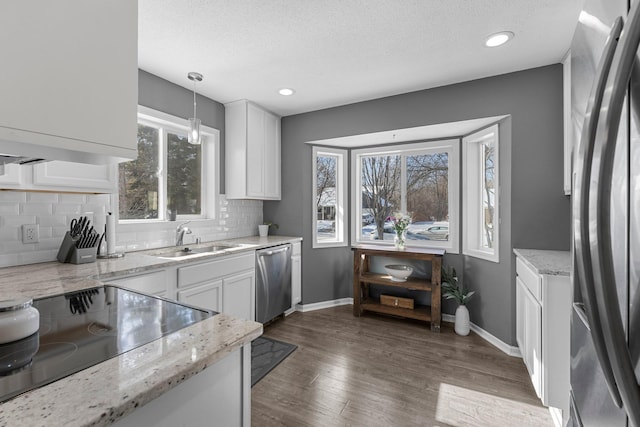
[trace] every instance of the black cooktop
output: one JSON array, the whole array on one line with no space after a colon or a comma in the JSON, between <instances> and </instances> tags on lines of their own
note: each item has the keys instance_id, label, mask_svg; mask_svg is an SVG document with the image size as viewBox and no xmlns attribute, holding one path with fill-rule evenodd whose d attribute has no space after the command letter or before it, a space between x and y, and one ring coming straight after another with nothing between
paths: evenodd
<instances>
[{"instance_id":1,"label":"black cooktop","mask_svg":"<svg viewBox=\"0 0 640 427\"><path fill-rule=\"evenodd\" d=\"M38 332L22 340L0 345L0 403L31 389L47 384L143 345L217 314L211 311L202 310L175 302L108 285L81 291L34 300L33 306L40 311L40 327Z\"/></svg>"}]
</instances>

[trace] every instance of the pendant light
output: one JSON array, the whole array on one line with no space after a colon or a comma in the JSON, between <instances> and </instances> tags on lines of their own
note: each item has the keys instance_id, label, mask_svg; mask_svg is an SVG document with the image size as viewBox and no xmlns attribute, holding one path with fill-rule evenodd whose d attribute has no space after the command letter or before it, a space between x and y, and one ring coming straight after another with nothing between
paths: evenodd
<instances>
[{"instance_id":1,"label":"pendant light","mask_svg":"<svg viewBox=\"0 0 640 427\"><path fill-rule=\"evenodd\" d=\"M188 78L194 82L193 96L194 104L194 113L193 118L189 118L189 128L188 141L190 144L199 145L201 144L201 139L200 128L201 120L197 118L196 111L197 113L196 96L196 82L204 80L202 74L195 72L188 72Z\"/></svg>"}]
</instances>

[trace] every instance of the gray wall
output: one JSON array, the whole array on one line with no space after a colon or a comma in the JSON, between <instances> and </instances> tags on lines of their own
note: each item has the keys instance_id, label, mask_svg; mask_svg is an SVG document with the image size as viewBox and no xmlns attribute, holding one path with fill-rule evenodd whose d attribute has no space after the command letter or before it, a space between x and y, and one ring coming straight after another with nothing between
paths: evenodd
<instances>
[{"instance_id":1,"label":"gray wall","mask_svg":"<svg viewBox=\"0 0 640 427\"><path fill-rule=\"evenodd\" d=\"M184 88L145 71L138 70L138 104L169 114L187 119L193 116L193 91ZM225 152L225 109L223 104L197 94L197 115L201 120L201 124L220 130L220 191L224 194L225 184L224 158ZM185 73L185 82L189 81Z\"/></svg>"},{"instance_id":2,"label":"gray wall","mask_svg":"<svg viewBox=\"0 0 640 427\"><path fill-rule=\"evenodd\" d=\"M570 235L570 202L563 194L563 151L562 68L560 64L550 66L323 110L282 118L282 201L264 203L264 217L280 224L279 235L303 235L303 303L307 304L352 296L352 255L349 248L312 249L311 148L306 141L493 116L510 115L501 124L501 256L499 264L457 255L445 255L445 263L454 266L463 276L464 283L478 292L469 305L472 321L508 344L515 345L515 303L513 247L568 250ZM447 302L444 306L445 312L454 313L455 306Z\"/></svg>"}]
</instances>

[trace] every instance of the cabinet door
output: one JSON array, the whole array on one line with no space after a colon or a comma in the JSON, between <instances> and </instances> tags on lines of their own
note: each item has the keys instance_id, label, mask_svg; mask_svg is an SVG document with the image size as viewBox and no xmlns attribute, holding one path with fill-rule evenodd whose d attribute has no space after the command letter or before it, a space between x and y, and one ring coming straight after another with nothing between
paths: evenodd
<instances>
[{"instance_id":1,"label":"cabinet door","mask_svg":"<svg viewBox=\"0 0 640 427\"><path fill-rule=\"evenodd\" d=\"M247 156L246 160L247 164L246 168L247 178L247 195L254 197L264 197L264 178L263 178L265 159L265 112L253 104L247 103L247 110L248 117L247 124Z\"/></svg>"},{"instance_id":2,"label":"cabinet door","mask_svg":"<svg viewBox=\"0 0 640 427\"><path fill-rule=\"evenodd\" d=\"M264 194L265 198L280 199L281 195L281 187L280 183L281 169L280 127L280 118L270 113L265 112L264 127L264 164L263 168L264 184Z\"/></svg>"},{"instance_id":3,"label":"cabinet door","mask_svg":"<svg viewBox=\"0 0 640 427\"><path fill-rule=\"evenodd\" d=\"M90 2L79 0L66 0L62 2L4 1L0 22L0 49L4 65L0 88L0 139L10 142L11 146L23 145L21 154L47 156L51 151L60 149L135 159L137 155L137 27L137 2L126 0L114 0L106 2ZM26 150L38 150L37 154Z\"/></svg>"},{"instance_id":4,"label":"cabinet door","mask_svg":"<svg viewBox=\"0 0 640 427\"><path fill-rule=\"evenodd\" d=\"M33 181L34 187L46 189L61 189L65 191L74 191L83 190L95 192L116 192L117 177L117 166L112 164L104 165L83 164L60 161L52 161L33 165Z\"/></svg>"},{"instance_id":5,"label":"cabinet door","mask_svg":"<svg viewBox=\"0 0 640 427\"><path fill-rule=\"evenodd\" d=\"M178 300L187 304L219 312L221 311L222 293L222 280L216 280L202 285L182 290L177 292Z\"/></svg>"},{"instance_id":6,"label":"cabinet door","mask_svg":"<svg viewBox=\"0 0 640 427\"><path fill-rule=\"evenodd\" d=\"M21 176L21 166L14 164L7 164L5 165L0 165L0 185L4 184L8 184L11 186L7 188L15 188L15 186L21 184L22 181Z\"/></svg>"},{"instance_id":7,"label":"cabinet door","mask_svg":"<svg viewBox=\"0 0 640 427\"><path fill-rule=\"evenodd\" d=\"M525 293L526 291L525 286L522 282L519 277L516 277L516 341L520 350L521 354L524 360L526 351L525 346L524 330L525 324Z\"/></svg>"},{"instance_id":8,"label":"cabinet door","mask_svg":"<svg viewBox=\"0 0 640 427\"><path fill-rule=\"evenodd\" d=\"M296 304L301 302L301 255L295 255L291 257L292 265L292 309L295 309Z\"/></svg>"},{"instance_id":9,"label":"cabinet door","mask_svg":"<svg viewBox=\"0 0 640 427\"><path fill-rule=\"evenodd\" d=\"M543 366L542 355L542 338L541 334L542 326L542 308L540 304L527 289L523 289L524 299L524 341L525 353L523 356L535 390L538 397L542 397L542 370Z\"/></svg>"},{"instance_id":10,"label":"cabinet door","mask_svg":"<svg viewBox=\"0 0 640 427\"><path fill-rule=\"evenodd\" d=\"M223 289L222 296L223 298L222 311L227 314L240 318L250 320L255 320L255 314L254 304L255 296L255 275L253 271L243 273L227 277L223 280Z\"/></svg>"}]
</instances>

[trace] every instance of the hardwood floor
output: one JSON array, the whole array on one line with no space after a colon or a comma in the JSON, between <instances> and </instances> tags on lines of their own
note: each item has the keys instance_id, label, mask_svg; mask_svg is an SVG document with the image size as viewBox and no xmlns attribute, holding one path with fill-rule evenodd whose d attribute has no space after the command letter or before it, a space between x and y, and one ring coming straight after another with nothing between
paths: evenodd
<instances>
[{"instance_id":1,"label":"hardwood floor","mask_svg":"<svg viewBox=\"0 0 640 427\"><path fill-rule=\"evenodd\" d=\"M466 337L456 336L450 323L443 323L441 334L432 333L426 323L369 314L354 318L351 305L304 313L296 313L265 328L265 336L299 345L298 349L252 388L252 425L257 427L272 426L554 426L549 413L536 396L522 360L505 354L473 333Z\"/></svg>"}]
</instances>

